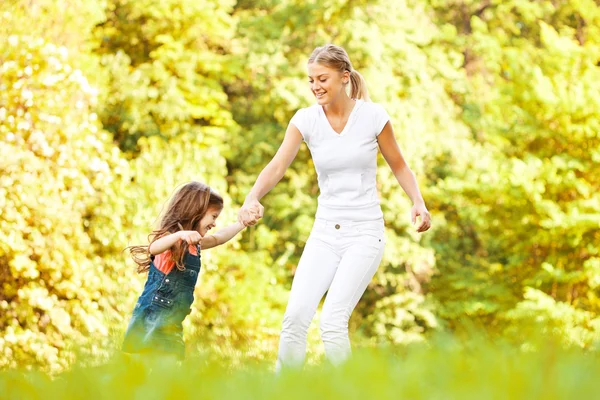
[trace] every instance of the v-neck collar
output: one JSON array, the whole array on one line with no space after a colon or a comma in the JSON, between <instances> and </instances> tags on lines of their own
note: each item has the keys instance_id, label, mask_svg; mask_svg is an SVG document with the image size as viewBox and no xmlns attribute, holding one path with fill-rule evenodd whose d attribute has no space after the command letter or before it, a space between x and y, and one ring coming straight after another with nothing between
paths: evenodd
<instances>
[{"instance_id":1,"label":"v-neck collar","mask_svg":"<svg viewBox=\"0 0 600 400\"><path fill-rule=\"evenodd\" d=\"M328 128L330 132L339 137L341 137L345 135L352 124L357 110L362 105L363 101L362 99L355 99L355 103L353 108L341 132L338 132L334 130L325 113L323 106L319 105L319 109L322 116L325 120Z\"/></svg>"}]
</instances>

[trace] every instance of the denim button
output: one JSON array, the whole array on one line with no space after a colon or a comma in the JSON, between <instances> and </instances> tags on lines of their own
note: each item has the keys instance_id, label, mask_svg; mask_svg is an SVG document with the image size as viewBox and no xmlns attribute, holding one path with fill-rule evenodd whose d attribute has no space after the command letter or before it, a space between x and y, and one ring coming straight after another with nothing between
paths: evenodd
<instances>
[{"instance_id":1,"label":"denim button","mask_svg":"<svg viewBox=\"0 0 600 400\"><path fill-rule=\"evenodd\" d=\"M334 226L336 227L334 228L339 230L340 229L340 225L338 224L337 224Z\"/></svg>"}]
</instances>

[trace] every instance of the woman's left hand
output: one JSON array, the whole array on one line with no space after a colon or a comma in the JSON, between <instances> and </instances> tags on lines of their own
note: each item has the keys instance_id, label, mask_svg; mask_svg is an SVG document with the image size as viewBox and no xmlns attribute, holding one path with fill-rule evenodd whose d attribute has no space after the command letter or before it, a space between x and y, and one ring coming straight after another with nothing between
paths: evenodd
<instances>
[{"instance_id":1,"label":"woman's left hand","mask_svg":"<svg viewBox=\"0 0 600 400\"><path fill-rule=\"evenodd\" d=\"M412 206L411 212L411 216L412 224L414 225L418 216L422 217L421 218L421 222L417 228L416 231L420 233L428 230L431 226L431 219L430 214L426 207L424 203L418 203Z\"/></svg>"}]
</instances>

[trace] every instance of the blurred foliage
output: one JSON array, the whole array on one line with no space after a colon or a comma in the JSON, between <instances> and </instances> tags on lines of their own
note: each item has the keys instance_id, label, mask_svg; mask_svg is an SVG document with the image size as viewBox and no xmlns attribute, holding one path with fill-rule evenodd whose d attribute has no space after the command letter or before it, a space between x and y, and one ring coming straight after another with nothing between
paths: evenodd
<instances>
[{"instance_id":1,"label":"blurred foliage","mask_svg":"<svg viewBox=\"0 0 600 400\"><path fill-rule=\"evenodd\" d=\"M383 104L392 118L396 136L419 182L435 223L431 233L416 235L409 223L410 203L381 157L378 175L388 243L381 267L350 321L353 343L363 346L407 345L426 341L434 331L446 330L468 336L475 325L492 337L503 336L527 348L536 347L525 339L530 331L553 335L563 344L593 349L600 337L600 74L600 6L592 0L402 0L247 1L5 0L0 5L0 284L0 368L38 366L54 372L68 368L78 356L96 362L105 360L117 349L143 280L122 251L127 245L144 243L166 201L178 185L193 179L204 181L225 196L226 208L218 224L229 224L261 169L276 152L292 113L313 102L307 83L305 63L313 48L331 41L347 48L355 68L365 75L373 101ZM248 360L273 360L292 275L312 224L318 190L310 154L304 146L281 183L264 200L265 220L227 245L207 252L192 314L184 324L190 354L216 354L233 364ZM322 357L315 324L309 332L310 362Z\"/></svg>"},{"instance_id":2,"label":"blurred foliage","mask_svg":"<svg viewBox=\"0 0 600 400\"><path fill-rule=\"evenodd\" d=\"M563 349L551 340L533 340L538 344L537 351L520 350L503 342L493 344L474 336L469 346L447 338L432 338L431 347L413 343L398 354L385 347L375 350L360 349L348 363L335 368L328 364L308 367L301 371L291 370L276 376L266 363L250 363L239 369L231 371L218 355L192 358L180 364L169 358L134 358L118 355L104 365L92 368L77 364L69 371L52 380L38 371L9 370L0 372L0 390L6 399L35 398L63 398L67 392L70 397L91 399L128 398L169 399L329 399L333 398L356 399L374 398L381 399L452 399L477 400L482 398L519 400L548 399L597 398L600 394L597 377L600 372L600 359L589 352L579 349Z\"/></svg>"},{"instance_id":3,"label":"blurred foliage","mask_svg":"<svg viewBox=\"0 0 600 400\"><path fill-rule=\"evenodd\" d=\"M549 313L568 327L573 312L582 311L596 317L600 310L598 283L600 255L600 175L598 169L600 142L600 117L597 94L600 87L600 58L598 28L600 8L592 2L521 2L486 2L477 6L465 4L465 9L472 13L466 26L456 24L457 14L448 11L451 2L437 1L439 23L450 24L463 37L456 43L465 56L465 71L469 77L469 92L452 94L463 109L462 118L475 140L488 149L488 156L479 160L478 168L469 170L464 176L447 178L443 186L446 199L442 207L457 210L445 216L451 223L438 232L446 238L456 235L458 229L466 234L455 246L465 250L458 252L440 240L431 240L436 252L440 274L434 278L429 290L440 306L438 310L453 326L464 317L472 318L502 333L519 318L526 324ZM577 330L565 329L566 340L580 342ZM579 319L581 327L597 338L599 331L582 322L591 318Z\"/></svg>"}]
</instances>

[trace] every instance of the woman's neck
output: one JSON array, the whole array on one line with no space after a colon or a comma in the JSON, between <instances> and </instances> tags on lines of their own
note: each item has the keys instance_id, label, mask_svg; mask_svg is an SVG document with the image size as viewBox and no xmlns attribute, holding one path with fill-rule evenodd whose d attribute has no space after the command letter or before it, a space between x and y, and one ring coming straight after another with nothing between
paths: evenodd
<instances>
[{"instance_id":1,"label":"woman's neck","mask_svg":"<svg viewBox=\"0 0 600 400\"><path fill-rule=\"evenodd\" d=\"M351 112L355 104L355 100L351 99L344 93L339 96L339 98L328 104L323 106L323 108L327 115L343 116Z\"/></svg>"}]
</instances>

